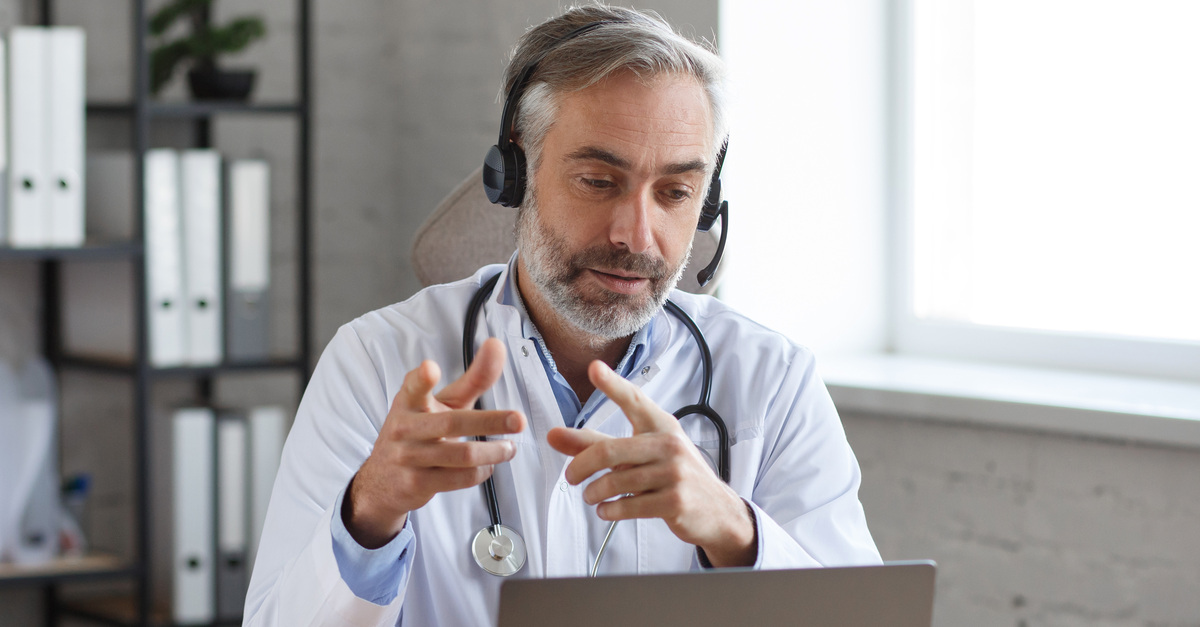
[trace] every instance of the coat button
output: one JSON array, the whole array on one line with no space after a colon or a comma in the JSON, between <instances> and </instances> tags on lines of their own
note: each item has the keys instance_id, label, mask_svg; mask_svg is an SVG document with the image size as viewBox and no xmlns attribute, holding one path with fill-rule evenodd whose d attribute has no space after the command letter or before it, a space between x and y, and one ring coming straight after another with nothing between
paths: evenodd
<instances>
[{"instance_id":1,"label":"coat button","mask_svg":"<svg viewBox=\"0 0 1200 627\"><path fill-rule=\"evenodd\" d=\"M563 492L567 492L569 487L567 482L565 481L561 481L559 485L559 489Z\"/></svg>"},{"instance_id":2,"label":"coat button","mask_svg":"<svg viewBox=\"0 0 1200 627\"><path fill-rule=\"evenodd\" d=\"M521 351L523 356L528 357L529 354L528 349L526 346L521 346Z\"/></svg>"},{"instance_id":3,"label":"coat button","mask_svg":"<svg viewBox=\"0 0 1200 627\"><path fill-rule=\"evenodd\" d=\"M648 366L644 366L640 373L644 376L648 374L651 368Z\"/></svg>"}]
</instances>

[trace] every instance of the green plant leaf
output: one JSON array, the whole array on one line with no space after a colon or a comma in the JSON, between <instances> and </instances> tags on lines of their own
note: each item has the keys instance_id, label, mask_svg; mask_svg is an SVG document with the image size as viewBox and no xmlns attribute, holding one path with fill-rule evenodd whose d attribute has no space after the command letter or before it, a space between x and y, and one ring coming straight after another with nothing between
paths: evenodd
<instances>
[{"instance_id":1,"label":"green plant leaf","mask_svg":"<svg viewBox=\"0 0 1200 627\"><path fill-rule=\"evenodd\" d=\"M176 0L167 4L157 11L150 19L148 25L151 36L161 36L181 17L188 15L199 9L203 9L211 5L212 0Z\"/></svg>"},{"instance_id":2,"label":"green plant leaf","mask_svg":"<svg viewBox=\"0 0 1200 627\"><path fill-rule=\"evenodd\" d=\"M150 56L150 90L152 94L157 94L170 79L179 63L190 56L190 47L187 40L178 40L155 49Z\"/></svg>"},{"instance_id":3,"label":"green plant leaf","mask_svg":"<svg viewBox=\"0 0 1200 627\"><path fill-rule=\"evenodd\" d=\"M211 39L210 43L212 55L236 53L244 49L251 43L264 37L266 33L265 23L258 17L242 17L235 19L228 24L224 26L210 30Z\"/></svg>"}]
</instances>

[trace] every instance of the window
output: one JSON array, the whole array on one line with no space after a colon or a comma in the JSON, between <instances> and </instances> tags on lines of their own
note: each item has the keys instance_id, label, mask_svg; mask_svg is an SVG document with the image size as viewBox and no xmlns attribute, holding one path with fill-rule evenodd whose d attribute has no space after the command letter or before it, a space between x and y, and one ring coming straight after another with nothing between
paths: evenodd
<instances>
[{"instance_id":1,"label":"window","mask_svg":"<svg viewBox=\"0 0 1200 627\"><path fill-rule=\"evenodd\" d=\"M721 2L720 46L730 68L735 109L725 187L733 215L724 298L753 317L814 348L819 354L893 352L1200 380L1200 113L1200 2L1193 0L902 0L886 3L792 3L769 0Z\"/></svg>"},{"instance_id":2,"label":"window","mask_svg":"<svg viewBox=\"0 0 1200 627\"><path fill-rule=\"evenodd\" d=\"M980 357L1178 377L1200 377L1200 80L1200 2L1186 0L912 0L910 13L898 15L898 61L896 179L906 226L897 344L901 351Z\"/></svg>"}]
</instances>

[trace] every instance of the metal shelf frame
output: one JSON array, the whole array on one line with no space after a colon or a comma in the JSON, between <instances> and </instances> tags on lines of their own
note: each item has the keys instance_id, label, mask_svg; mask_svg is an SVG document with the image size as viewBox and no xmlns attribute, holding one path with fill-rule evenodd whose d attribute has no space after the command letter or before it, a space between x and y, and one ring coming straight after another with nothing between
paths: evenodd
<instances>
[{"instance_id":1,"label":"metal shelf frame","mask_svg":"<svg viewBox=\"0 0 1200 627\"><path fill-rule=\"evenodd\" d=\"M0 248L0 262L35 262L38 266L42 326L41 351L57 370L71 369L132 378L136 400L131 423L134 455L135 547L131 562L93 557L82 566L66 564L26 570L11 567L0 573L0 588L38 586L42 587L45 626L55 626L65 615L99 624L147 626L168 624L152 608L150 563L153 510L150 490L148 437L152 412L151 393L154 381L185 378L194 380L202 398L210 398L214 376L243 372L296 372L303 390L311 373L313 315L311 278L312 214L312 69L311 0L296 0L296 51L297 93L295 102L235 103L229 102L163 102L150 100L149 67L147 0L129 0L133 25L133 92L129 103L87 103L88 116L124 116L130 119L136 204L133 242L89 242L79 248ZM210 367L156 368L149 365L144 248L142 244L144 195L144 154L150 147L150 125L153 120L180 120L194 125L195 147L211 147L211 126L214 119L226 116L293 116L297 122L296 182L297 186L296 221L298 333L296 354L290 358L251 362L232 362ZM126 259L135 264L134 297L135 346L131 361L66 354L62 344L62 263ZM134 580L134 595L119 616L67 606L60 598L60 585L71 581ZM41 26L55 25L54 0L38 0Z\"/></svg>"}]
</instances>

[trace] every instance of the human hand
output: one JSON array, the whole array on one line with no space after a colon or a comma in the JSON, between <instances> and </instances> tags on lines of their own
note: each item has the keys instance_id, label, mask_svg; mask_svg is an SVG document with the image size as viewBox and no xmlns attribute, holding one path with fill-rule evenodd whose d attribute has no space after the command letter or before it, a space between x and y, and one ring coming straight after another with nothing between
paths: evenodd
<instances>
[{"instance_id":1,"label":"human hand","mask_svg":"<svg viewBox=\"0 0 1200 627\"><path fill-rule=\"evenodd\" d=\"M662 518L677 538L701 548L713 566L750 566L756 559L756 527L743 500L712 471L673 415L661 409L635 385L616 374L602 361L594 361L588 367L590 381L621 408L633 427L633 437L616 438L587 429L554 428L548 434L548 443L558 451L574 458L566 469L566 480L575 485L606 469L611 471L600 476L584 490L584 501L597 505L597 515L604 520L621 520L637 518ZM622 495L630 495L611 501L607 500Z\"/></svg>"},{"instance_id":2,"label":"human hand","mask_svg":"<svg viewBox=\"0 0 1200 627\"><path fill-rule=\"evenodd\" d=\"M407 374L401 388L396 395L370 455L352 479L344 500L341 514L347 529L356 542L368 549L382 547L400 532L409 513L421 507L436 494L478 485L491 476L494 464L510 461L515 454L515 445L509 440L485 441L461 441L462 437L518 433L525 428L525 419L520 413L507 410L474 410L473 406L477 398L497 382L504 366L505 348L499 340L491 337L482 344L470 368L459 378L434 395L432 391L442 375L436 363L426 360Z\"/></svg>"}]
</instances>

